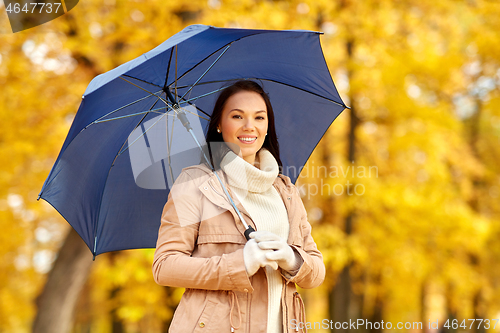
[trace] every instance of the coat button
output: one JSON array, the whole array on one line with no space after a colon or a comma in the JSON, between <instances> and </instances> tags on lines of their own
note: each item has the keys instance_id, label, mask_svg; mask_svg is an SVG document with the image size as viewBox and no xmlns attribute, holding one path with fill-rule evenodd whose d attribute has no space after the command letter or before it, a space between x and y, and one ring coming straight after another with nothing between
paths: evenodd
<instances>
[{"instance_id":1,"label":"coat button","mask_svg":"<svg viewBox=\"0 0 500 333\"><path fill-rule=\"evenodd\" d=\"M204 190L208 190L208 186L207 188L205 185Z\"/></svg>"},{"instance_id":2,"label":"coat button","mask_svg":"<svg viewBox=\"0 0 500 333\"><path fill-rule=\"evenodd\" d=\"M246 288L245 287L244 292L248 292L248 289Z\"/></svg>"},{"instance_id":3,"label":"coat button","mask_svg":"<svg viewBox=\"0 0 500 333\"><path fill-rule=\"evenodd\" d=\"M289 200L291 200L291 197L286 198Z\"/></svg>"},{"instance_id":4,"label":"coat button","mask_svg":"<svg viewBox=\"0 0 500 333\"><path fill-rule=\"evenodd\" d=\"M204 322L200 322L199 325L201 328L205 327L205 323Z\"/></svg>"}]
</instances>

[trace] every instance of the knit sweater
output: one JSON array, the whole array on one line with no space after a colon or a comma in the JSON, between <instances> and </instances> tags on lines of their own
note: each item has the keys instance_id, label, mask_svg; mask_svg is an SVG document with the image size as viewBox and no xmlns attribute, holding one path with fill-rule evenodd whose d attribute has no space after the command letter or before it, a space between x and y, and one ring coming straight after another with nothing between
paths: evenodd
<instances>
[{"instance_id":1,"label":"knit sweater","mask_svg":"<svg viewBox=\"0 0 500 333\"><path fill-rule=\"evenodd\" d=\"M231 151L226 154L220 164L228 179L228 183L232 191L251 217L259 231L270 231L285 240L288 238L289 230L288 214L280 194L272 185L279 172L279 167L273 155L266 149L262 147L255 159L260 163L260 169L252 165ZM284 282L279 271L265 266L268 282L268 318L267 333L282 333L281 295Z\"/></svg>"}]
</instances>

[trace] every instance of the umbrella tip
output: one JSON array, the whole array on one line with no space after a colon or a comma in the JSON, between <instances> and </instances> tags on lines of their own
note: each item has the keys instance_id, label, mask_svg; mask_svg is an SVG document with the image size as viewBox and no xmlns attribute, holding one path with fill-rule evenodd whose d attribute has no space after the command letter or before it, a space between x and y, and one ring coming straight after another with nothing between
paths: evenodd
<instances>
[{"instance_id":1,"label":"umbrella tip","mask_svg":"<svg viewBox=\"0 0 500 333\"><path fill-rule=\"evenodd\" d=\"M350 110L351 110L351 107L344 105L344 107Z\"/></svg>"}]
</instances>

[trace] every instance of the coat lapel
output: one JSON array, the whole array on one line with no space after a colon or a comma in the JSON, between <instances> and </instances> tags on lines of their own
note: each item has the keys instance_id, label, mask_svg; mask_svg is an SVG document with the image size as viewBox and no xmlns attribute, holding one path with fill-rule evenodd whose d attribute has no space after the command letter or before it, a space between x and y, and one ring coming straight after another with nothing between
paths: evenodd
<instances>
[{"instance_id":1,"label":"coat lapel","mask_svg":"<svg viewBox=\"0 0 500 333\"><path fill-rule=\"evenodd\" d=\"M301 217L300 213L297 209L301 203L295 202L301 198L297 198L297 194L294 193L295 189L289 178L283 175L279 174L275 181L274 181L273 185L277 190L280 194L285 205L288 215L289 224L290 224L289 230L289 234L287 242L289 244L296 244L301 243L301 227L300 225L301 221Z\"/></svg>"}]
</instances>

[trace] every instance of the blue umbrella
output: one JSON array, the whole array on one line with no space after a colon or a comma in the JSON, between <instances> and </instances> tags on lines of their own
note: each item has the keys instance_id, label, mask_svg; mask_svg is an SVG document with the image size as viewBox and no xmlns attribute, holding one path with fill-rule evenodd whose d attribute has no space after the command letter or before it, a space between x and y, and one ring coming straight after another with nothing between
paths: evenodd
<instances>
[{"instance_id":1,"label":"blue umbrella","mask_svg":"<svg viewBox=\"0 0 500 333\"><path fill-rule=\"evenodd\" d=\"M182 153L196 148L196 141L184 138L189 135L185 128L176 124L185 115L201 145L217 94L230 82L240 79L252 79L261 83L270 97L275 111L276 129L280 145L280 155L283 166L282 172L295 182L303 166L327 129L339 114L346 108L335 87L324 58L319 40L320 33L308 31L280 31L219 28L193 24L145 54L93 79L83 95L81 104L57 159L38 197L47 201L66 219L82 238L94 255L117 250L155 247L162 209L167 199L170 187L181 168L193 164L199 164L199 155ZM155 148L154 137L163 137L167 147ZM184 156L173 161L171 155ZM198 160L189 160L188 156L197 156Z\"/></svg>"}]
</instances>

